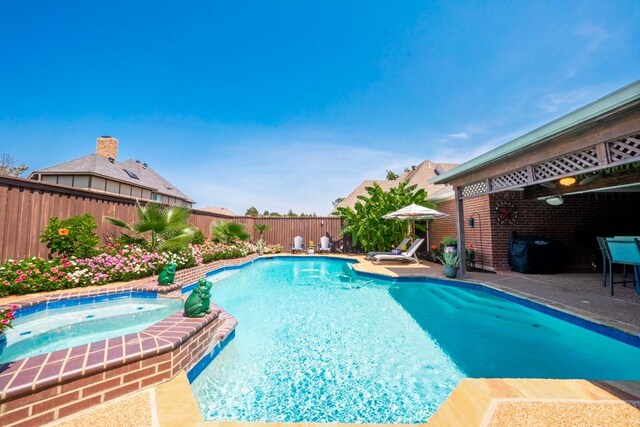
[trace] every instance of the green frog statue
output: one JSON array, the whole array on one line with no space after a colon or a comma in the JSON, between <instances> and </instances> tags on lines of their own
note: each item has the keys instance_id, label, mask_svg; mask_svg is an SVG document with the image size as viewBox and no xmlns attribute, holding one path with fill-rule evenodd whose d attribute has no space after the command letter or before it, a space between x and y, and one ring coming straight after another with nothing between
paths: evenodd
<instances>
[{"instance_id":1,"label":"green frog statue","mask_svg":"<svg viewBox=\"0 0 640 427\"><path fill-rule=\"evenodd\" d=\"M210 300L211 298L210 291L212 284L205 279L201 279L190 295L187 299L184 306L184 315L191 318L198 317L202 317L211 312L210 305Z\"/></svg>"},{"instance_id":2,"label":"green frog statue","mask_svg":"<svg viewBox=\"0 0 640 427\"><path fill-rule=\"evenodd\" d=\"M158 285L165 286L173 284L175 280L176 269L177 267L175 263L169 263L163 270L160 274L158 278Z\"/></svg>"}]
</instances>

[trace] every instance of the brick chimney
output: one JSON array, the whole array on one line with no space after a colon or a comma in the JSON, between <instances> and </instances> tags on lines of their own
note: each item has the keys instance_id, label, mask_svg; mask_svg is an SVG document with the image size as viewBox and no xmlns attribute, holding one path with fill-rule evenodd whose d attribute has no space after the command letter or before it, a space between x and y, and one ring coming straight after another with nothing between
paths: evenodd
<instances>
[{"instance_id":1,"label":"brick chimney","mask_svg":"<svg viewBox=\"0 0 640 427\"><path fill-rule=\"evenodd\" d=\"M108 136L102 136L97 139L96 153L101 156L109 158L117 159L118 149L118 139Z\"/></svg>"}]
</instances>

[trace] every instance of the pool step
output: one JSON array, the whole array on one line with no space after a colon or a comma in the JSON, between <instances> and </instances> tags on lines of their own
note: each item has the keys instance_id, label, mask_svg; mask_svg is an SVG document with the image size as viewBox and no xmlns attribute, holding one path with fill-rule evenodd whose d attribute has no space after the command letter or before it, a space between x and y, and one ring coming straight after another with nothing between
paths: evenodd
<instances>
[{"instance_id":1,"label":"pool step","mask_svg":"<svg viewBox=\"0 0 640 427\"><path fill-rule=\"evenodd\" d=\"M533 325L531 319L524 313L510 310L505 307L501 307L495 303L489 304L470 298L461 297L459 294L447 292L448 290L432 288L428 289L432 295L436 296L438 300L442 302L442 306L447 307L450 309L467 311L471 314L484 317L492 318L501 321L525 325Z\"/></svg>"}]
</instances>

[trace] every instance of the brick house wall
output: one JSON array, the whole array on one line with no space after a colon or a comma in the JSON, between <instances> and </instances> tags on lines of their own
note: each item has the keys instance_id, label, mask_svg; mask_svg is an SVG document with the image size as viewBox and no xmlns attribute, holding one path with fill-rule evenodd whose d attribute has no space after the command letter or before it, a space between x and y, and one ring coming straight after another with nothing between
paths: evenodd
<instances>
[{"instance_id":1,"label":"brick house wall","mask_svg":"<svg viewBox=\"0 0 640 427\"><path fill-rule=\"evenodd\" d=\"M628 192L610 193L589 193L577 195L563 196L564 204L560 206L552 206L536 199L525 199L522 192L513 191L481 196L464 200L465 234L467 246L472 243L477 252L477 259L492 270L508 270L508 244L512 230L522 235L537 236L559 240L563 245L566 264L571 269L589 269L594 260L599 264L601 260L595 236L640 235L640 194ZM432 221L430 225L430 244L438 244L446 234L456 236L455 200L449 200L438 203L438 210L449 214L449 217ZM498 201L512 201L518 210L518 219L514 225L499 225L491 211ZM468 219L474 211L479 213L482 224L482 243L481 245L478 216L474 215L476 226L473 230L468 225Z\"/></svg>"},{"instance_id":2,"label":"brick house wall","mask_svg":"<svg viewBox=\"0 0 640 427\"><path fill-rule=\"evenodd\" d=\"M511 233L514 230L523 235L535 235L559 240L564 246L564 253L567 266L574 269L590 268L592 261L600 262L600 254L597 248L596 236L632 235L640 235L640 193L587 193L578 195L564 196L564 203L559 206L552 206L536 199L524 199L522 192L503 192L490 195L492 207L499 200L511 200L518 209L518 219L515 225L499 225L492 217L492 247L494 267L498 269L508 269L508 244Z\"/></svg>"},{"instance_id":3,"label":"brick house wall","mask_svg":"<svg viewBox=\"0 0 640 427\"><path fill-rule=\"evenodd\" d=\"M472 246L476 252L476 257L477 265L481 264L488 268L493 268L493 249L491 241L492 225L490 211L490 202L489 195L486 195L464 200L465 232L466 242L468 248ZM448 214L449 216L431 221L430 226L430 245L439 244L445 236L457 236L455 200L447 200L440 202L437 206L437 210ZM469 228L468 220L472 215L475 220L475 228Z\"/></svg>"}]
</instances>

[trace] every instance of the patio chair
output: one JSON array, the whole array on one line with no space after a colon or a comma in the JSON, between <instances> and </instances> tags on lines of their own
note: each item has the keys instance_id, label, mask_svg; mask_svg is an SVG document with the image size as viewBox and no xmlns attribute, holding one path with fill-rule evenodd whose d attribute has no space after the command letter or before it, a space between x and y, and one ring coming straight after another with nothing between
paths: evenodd
<instances>
[{"instance_id":1,"label":"patio chair","mask_svg":"<svg viewBox=\"0 0 640 427\"><path fill-rule=\"evenodd\" d=\"M607 273L612 267L611 256L608 247L606 243L606 237L596 237L598 244L600 250L602 255L603 271L602 269L603 277L603 287L607 287ZM627 278L627 270L626 265L623 265L623 280L614 282L618 284L621 283L625 288L628 281Z\"/></svg>"},{"instance_id":2,"label":"patio chair","mask_svg":"<svg viewBox=\"0 0 640 427\"><path fill-rule=\"evenodd\" d=\"M325 236L323 236L319 239L320 245L318 249L318 252L330 252L331 250L331 245L329 237Z\"/></svg>"},{"instance_id":3,"label":"patio chair","mask_svg":"<svg viewBox=\"0 0 640 427\"><path fill-rule=\"evenodd\" d=\"M394 251L378 252L369 252L365 258L366 259L370 260L376 255L383 254L387 254L391 255L395 253L396 254L397 254L401 253L404 247L409 243L411 239L409 238L404 238Z\"/></svg>"},{"instance_id":4,"label":"patio chair","mask_svg":"<svg viewBox=\"0 0 640 427\"><path fill-rule=\"evenodd\" d=\"M614 281L613 276L612 265L615 264L629 265L633 267L634 273L634 281L636 292L640 294L640 242L638 238L634 237L616 237L614 238L605 238L606 253L609 260L609 282L611 286L611 296L614 292L613 285L617 283L627 283L626 277L621 281Z\"/></svg>"},{"instance_id":5,"label":"patio chair","mask_svg":"<svg viewBox=\"0 0 640 427\"><path fill-rule=\"evenodd\" d=\"M386 261L413 262L421 264L416 255L417 250L421 245L424 241L424 239L417 239L407 251L397 255L391 254L379 254L374 256L372 260L373 264L379 264L380 261Z\"/></svg>"},{"instance_id":6,"label":"patio chair","mask_svg":"<svg viewBox=\"0 0 640 427\"><path fill-rule=\"evenodd\" d=\"M304 250L304 239L300 236L295 236L294 239L293 244L291 244L291 253L298 252L296 251L303 252Z\"/></svg>"}]
</instances>

